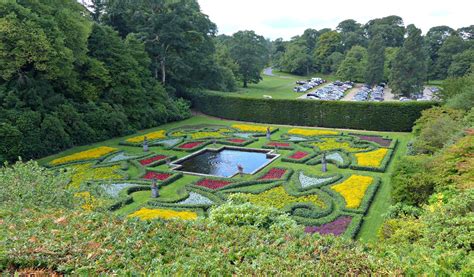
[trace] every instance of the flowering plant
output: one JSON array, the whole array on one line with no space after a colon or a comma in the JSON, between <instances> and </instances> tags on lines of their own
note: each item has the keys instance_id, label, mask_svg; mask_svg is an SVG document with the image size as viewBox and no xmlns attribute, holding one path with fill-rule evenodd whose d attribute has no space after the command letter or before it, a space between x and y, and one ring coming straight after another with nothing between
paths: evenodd
<instances>
[{"instance_id":1,"label":"flowering plant","mask_svg":"<svg viewBox=\"0 0 474 277\"><path fill-rule=\"evenodd\" d=\"M166 138L166 131L164 130L161 130L157 131L134 137L128 139L125 141L132 143L139 143L143 142L145 137L149 140L153 140Z\"/></svg>"},{"instance_id":2,"label":"flowering plant","mask_svg":"<svg viewBox=\"0 0 474 277\"><path fill-rule=\"evenodd\" d=\"M144 159L139 161L140 164L144 166L151 164L155 162L160 161L168 157L164 155L157 155L150 158Z\"/></svg>"},{"instance_id":3,"label":"flowering plant","mask_svg":"<svg viewBox=\"0 0 474 277\"><path fill-rule=\"evenodd\" d=\"M252 194L250 193L242 194L248 201L254 204L266 207L283 208L287 206L292 204L309 202L314 204L319 207L323 207L324 203L320 200L317 195L293 196L287 193L283 187L284 186L279 186L258 194Z\"/></svg>"},{"instance_id":4,"label":"flowering plant","mask_svg":"<svg viewBox=\"0 0 474 277\"><path fill-rule=\"evenodd\" d=\"M143 177L141 178L149 180L156 179L162 181L166 180L167 179L173 175L167 173L163 173L151 171L147 171Z\"/></svg>"},{"instance_id":5,"label":"flowering plant","mask_svg":"<svg viewBox=\"0 0 474 277\"><path fill-rule=\"evenodd\" d=\"M52 165L56 165L79 161L97 159L107 154L117 151L118 149L110 147L104 146L100 147L76 153L71 155L56 159L52 161L51 162Z\"/></svg>"},{"instance_id":6,"label":"flowering plant","mask_svg":"<svg viewBox=\"0 0 474 277\"><path fill-rule=\"evenodd\" d=\"M233 124L232 127L241 131L245 132L249 132L266 133L267 131L267 127L263 126L256 125L238 124ZM275 129L274 127L270 127L270 131L274 131Z\"/></svg>"},{"instance_id":7,"label":"flowering plant","mask_svg":"<svg viewBox=\"0 0 474 277\"><path fill-rule=\"evenodd\" d=\"M346 204L346 208L355 209L359 207L367 189L373 182L373 178L369 176L352 175L347 179L341 183L330 187L335 191L341 194L345 200Z\"/></svg>"},{"instance_id":8,"label":"flowering plant","mask_svg":"<svg viewBox=\"0 0 474 277\"><path fill-rule=\"evenodd\" d=\"M373 151L360 153L356 153L355 155L357 162L357 164L361 166L374 167L379 167L381 164L388 151L388 149L384 148L380 148L380 149Z\"/></svg>"},{"instance_id":9,"label":"flowering plant","mask_svg":"<svg viewBox=\"0 0 474 277\"><path fill-rule=\"evenodd\" d=\"M320 130L304 129L300 129L296 128L288 131L288 134L294 135L307 136L311 136L330 135L337 135L340 133L336 131L324 130Z\"/></svg>"},{"instance_id":10,"label":"flowering plant","mask_svg":"<svg viewBox=\"0 0 474 277\"><path fill-rule=\"evenodd\" d=\"M183 149L192 149L197 147L203 144L203 142L199 141L195 141L197 142L188 142L180 145L178 148Z\"/></svg>"},{"instance_id":11,"label":"flowering plant","mask_svg":"<svg viewBox=\"0 0 474 277\"><path fill-rule=\"evenodd\" d=\"M278 168L271 168L266 174L259 178L259 180L265 180L280 179L284 176L287 170L286 169Z\"/></svg>"},{"instance_id":12,"label":"flowering plant","mask_svg":"<svg viewBox=\"0 0 474 277\"><path fill-rule=\"evenodd\" d=\"M305 232L308 233L319 233L323 235L334 234L332 235L338 236L342 235L345 231L353 219L349 216L341 216L334 221L329 223L324 224L320 226L309 226L305 228Z\"/></svg>"},{"instance_id":13,"label":"flowering plant","mask_svg":"<svg viewBox=\"0 0 474 277\"><path fill-rule=\"evenodd\" d=\"M218 189L219 189L230 184L232 182L228 181L221 180L207 179L202 179L195 184L198 186L200 186L215 190Z\"/></svg>"},{"instance_id":14,"label":"flowering plant","mask_svg":"<svg viewBox=\"0 0 474 277\"><path fill-rule=\"evenodd\" d=\"M308 156L309 154L309 153L302 151L298 151L296 152L290 156L288 157L291 159L299 160L304 158Z\"/></svg>"},{"instance_id":15,"label":"flowering plant","mask_svg":"<svg viewBox=\"0 0 474 277\"><path fill-rule=\"evenodd\" d=\"M129 215L128 217L137 217L142 220L148 220L160 218L163 219L175 219L190 220L194 220L198 217L196 212L188 211L177 211L166 209L155 209L141 208L141 209Z\"/></svg>"}]
</instances>

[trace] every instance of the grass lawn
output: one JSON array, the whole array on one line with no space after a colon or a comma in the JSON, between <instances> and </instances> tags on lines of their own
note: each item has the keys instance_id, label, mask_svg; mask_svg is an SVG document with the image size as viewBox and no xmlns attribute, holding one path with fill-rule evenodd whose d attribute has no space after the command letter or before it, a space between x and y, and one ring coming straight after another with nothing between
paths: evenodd
<instances>
[{"instance_id":1,"label":"grass lawn","mask_svg":"<svg viewBox=\"0 0 474 277\"><path fill-rule=\"evenodd\" d=\"M263 98L264 95L272 96L273 99L296 99L304 93L297 93L293 91L293 87L297 86L295 82L299 80L305 80L309 79L313 77L320 77L329 81L333 81L337 78L331 75L315 74L308 76L299 76L281 72L275 71L273 73L275 76L262 75L263 80L262 80L257 84L249 84L248 88L239 88L237 92L221 92L227 94L232 93L237 94L243 97L254 98ZM318 88L325 86L327 84L323 84L316 87L311 90L306 92L314 91Z\"/></svg>"},{"instance_id":2,"label":"grass lawn","mask_svg":"<svg viewBox=\"0 0 474 277\"><path fill-rule=\"evenodd\" d=\"M386 172L382 173L339 168L332 164L328 165L329 173L340 173L346 176L355 174L382 178L382 183L363 221L358 238L364 241L372 241L376 239L377 231L383 221L382 215L390 205L390 196L391 186L389 177L393 169L393 161L405 154L406 145L411 135L407 133L373 132L340 130L345 133L352 132L363 134L373 134L387 136L400 142ZM54 159L99 146L107 146L117 148L130 154L143 154L142 147L125 146L118 144L128 138L158 130L165 130L182 129L191 127L197 129L206 127L229 126L238 122L218 119L206 116L196 116L189 119L160 126L156 128L141 131L137 134L73 148L58 154L38 160L42 164L47 164ZM160 188L160 197L156 200L168 202L181 200L187 196L186 186L202 178L194 175L185 174L182 178ZM293 150L278 150L280 157L265 168L278 167L290 168L294 170L302 170L306 173L314 175L321 174L321 165L312 165L283 162L281 158L287 155ZM133 203L125 206L115 212L119 215L126 215L142 207L146 207L150 197L150 191L141 191L130 194L133 198ZM150 151L158 154L181 157L189 155L189 152L168 149L161 146L151 146ZM286 134L293 127L287 126L270 125L280 129L272 135L272 140L282 140L282 135ZM138 178L139 173L143 171L129 163L127 173L131 180ZM260 148L268 142L264 137L244 147L255 148ZM311 152L312 150L295 143L296 149ZM164 165L153 168L162 171L169 171L169 167ZM256 184L245 188L251 191L261 185ZM242 180L251 180L255 176L247 175ZM233 178L240 181L240 177ZM222 146L218 142L217 147Z\"/></svg>"}]
</instances>

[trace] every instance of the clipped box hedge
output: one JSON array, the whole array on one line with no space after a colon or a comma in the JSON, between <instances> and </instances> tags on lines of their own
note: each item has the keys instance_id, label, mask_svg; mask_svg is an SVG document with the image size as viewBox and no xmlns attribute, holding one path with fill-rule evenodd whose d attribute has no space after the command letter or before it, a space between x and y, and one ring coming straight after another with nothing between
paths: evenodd
<instances>
[{"instance_id":1,"label":"clipped box hedge","mask_svg":"<svg viewBox=\"0 0 474 277\"><path fill-rule=\"evenodd\" d=\"M193 107L206 114L227 119L274 124L281 124L307 126L315 126L335 128L344 128L383 131L410 131L416 119L420 117L422 111L438 104L436 102L428 101L419 102L415 101L405 102L364 102L342 101L329 101L286 99L264 99L246 98L236 95L204 91L199 92L184 92L182 96L191 100Z\"/></svg>"}]
</instances>

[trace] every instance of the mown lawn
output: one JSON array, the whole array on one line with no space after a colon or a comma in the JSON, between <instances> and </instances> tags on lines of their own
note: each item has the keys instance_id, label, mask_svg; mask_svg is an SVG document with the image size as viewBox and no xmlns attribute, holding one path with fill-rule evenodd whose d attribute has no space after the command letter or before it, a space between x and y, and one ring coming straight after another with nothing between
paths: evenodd
<instances>
[{"instance_id":1,"label":"mown lawn","mask_svg":"<svg viewBox=\"0 0 474 277\"><path fill-rule=\"evenodd\" d=\"M394 161L405 154L406 145L410 138L411 134L407 133L374 132L353 130L361 134L370 134L387 135L400 141L396 152L386 172L380 173L365 171L359 171L348 169L341 169L329 163L329 173L359 174L371 176L377 176L382 178L382 183L366 216L358 236L362 241L372 241L376 239L377 231L383 221L382 216L390 205L390 193L391 189L390 178ZM234 121L223 120L206 116L196 116L180 122L176 122L157 127L152 129L140 131L139 134L144 134L152 131L164 129L168 130L181 127L198 126L202 127L215 125L228 126L237 123ZM127 137L117 138L93 144L73 148L58 154L38 160L40 163L45 164L56 158L95 147L102 146L109 146L119 148L130 153L141 153L142 149L138 147L123 146L118 144L123 140L138 134L134 134ZM170 201L180 199L184 194L184 187L189 184L199 179L199 177L189 175L185 175L184 177L164 187L160 191L160 200ZM126 215L146 205L150 194L148 190L143 192L137 192L132 194L134 202L116 211L118 215ZM311 166L303 164L298 164L282 162L281 157L272 163L272 166L291 168L294 170L304 170L309 173L318 174L321 170L321 165ZM161 147L150 147L151 151L162 154L175 155L179 158L189 154L183 151L166 150ZM271 125L279 128L278 132L272 134L272 139L277 140L290 129L294 127L286 126ZM266 141L265 139L261 139L245 147L254 148L261 148ZM139 173L138 169L130 166L127 172L130 177L136 178ZM168 165L161 165L155 169L168 170ZM291 150L279 150L284 157ZM346 133L351 131L343 130ZM217 147L221 146L217 143Z\"/></svg>"},{"instance_id":2,"label":"mown lawn","mask_svg":"<svg viewBox=\"0 0 474 277\"><path fill-rule=\"evenodd\" d=\"M309 79L313 77L319 77L325 79L329 81L333 81L337 78L331 75L315 74L308 76L298 76L282 72L274 71L273 74L277 76L262 75L263 80L256 84L249 84L248 88L239 88L237 92L221 92L224 93L232 93L237 94L243 97L254 98L263 98L265 94L270 96L274 99L295 99L301 96L304 93L297 93L293 91L293 87L297 86L295 82L299 80L305 80ZM324 84L312 89L311 92L318 88L324 86Z\"/></svg>"}]
</instances>

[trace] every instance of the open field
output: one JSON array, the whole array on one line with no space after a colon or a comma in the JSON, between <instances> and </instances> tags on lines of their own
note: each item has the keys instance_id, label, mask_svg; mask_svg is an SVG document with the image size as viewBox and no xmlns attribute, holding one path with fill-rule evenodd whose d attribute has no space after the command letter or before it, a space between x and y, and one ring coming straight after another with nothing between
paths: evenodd
<instances>
[{"instance_id":1,"label":"open field","mask_svg":"<svg viewBox=\"0 0 474 277\"><path fill-rule=\"evenodd\" d=\"M113 210L120 215L127 215L143 208L156 208L180 211L185 210L200 216L205 216L210 205L199 203L181 205L179 201L186 201L192 192L212 201L217 205L224 202L229 195L239 192L249 195L250 199L263 205L269 203L291 214L298 223L307 226L318 226L330 223L336 219L346 216L352 218L352 225L348 226L349 237L357 234L361 240L368 241L375 239L377 230L383 220L382 215L390 204L390 175L394 161L404 154L410 134L404 133L370 132L325 129L319 128L320 132L312 133L313 128L303 128L309 132L288 126L269 125L274 129L269 142L262 136L244 138L238 136L249 132L255 134L255 130L245 131L254 125L245 124L239 128L235 125L241 123L202 116L196 116L190 119L165 125L127 137L117 138L86 146L77 147L39 161L44 165L55 165L60 167L78 171L83 170L82 165L92 165L83 172L73 172L72 180L75 185L82 183L81 188L85 190L106 184L113 185L127 183L142 188L133 190L123 189L117 197L104 196L103 191L97 195L91 194L90 204L105 208L123 202ZM178 173L161 160L156 164L142 165L142 161L158 156L165 157L182 158L197 150L178 147L191 143L202 142L208 148L219 148L228 144L231 140L245 148L254 148L261 149L267 147L274 150L273 144L279 145L278 150L279 157L254 175L235 176L231 178L219 178ZM356 201L357 205L350 207L350 195L336 193L335 188L339 185L344 188L348 184L359 186L359 181L351 182L353 178L368 178L368 185ZM164 180L158 179L160 196L154 200L150 198L150 179L145 179L149 171L165 175ZM86 155L77 155L78 152L104 146L109 147L115 151L100 158L87 159ZM357 155L367 153L370 161L372 153L381 151L385 153L374 165L362 165ZM376 141L382 136L391 142L383 146L370 141L359 139L354 134L376 135ZM333 161L329 160L328 173L322 173L321 156L323 150L328 157L336 155ZM150 139L150 152L144 153L141 144L139 134L146 134ZM180 142L175 146L152 145L153 143L180 137ZM135 157L128 160L109 162L118 152ZM199 184L215 180L222 183L222 187L210 189ZM288 198L288 203L284 202L280 205L278 200L270 200L279 193ZM61 164L61 157L79 157L72 163ZM285 171L283 175L266 179L268 174L281 169ZM308 180L310 184L307 188L301 183L303 179ZM325 179L336 176L331 182ZM320 181L324 181L324 185L316 185ZM291 129L294 135L287 134ZM159 139L152 139L155 134ZM228 189L226 182L231 182ZM264 131L268 125L262 126ZM395 149L395 139L398 143ZM258 197L252 198L253 193Z\"/></svg>"}]
</instances>

